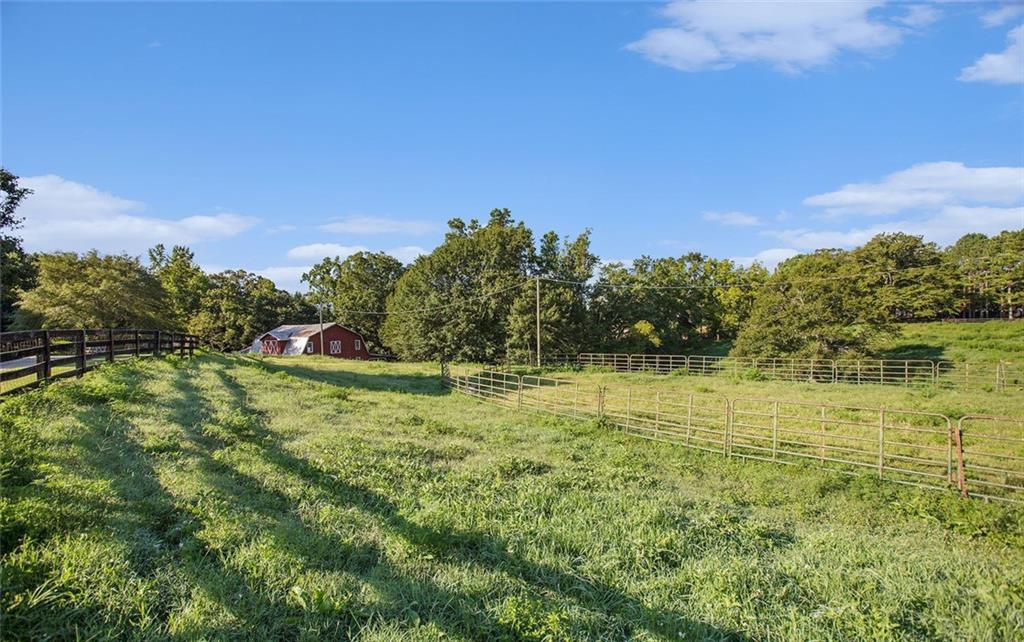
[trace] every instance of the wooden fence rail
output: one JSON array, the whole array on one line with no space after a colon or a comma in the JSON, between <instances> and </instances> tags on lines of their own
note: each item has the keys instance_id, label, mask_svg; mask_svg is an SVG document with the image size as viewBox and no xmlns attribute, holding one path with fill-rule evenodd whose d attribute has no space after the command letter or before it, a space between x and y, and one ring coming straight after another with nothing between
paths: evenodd
<instances>
[{"instance_id":1,"label":"wooden fence rail","mask_svg":"<svg viewBox=\"0 0 1024 642\"><path fill-rule=\"evenodd\" d=\"M867 470L880 479L932 489L957 489L961 494L1024 504L1024 418L967 415L954 419L942 414L917 411L750 398L728 398L721 396L660 391L640 386L601 386L560 379L442 365L442 383L459 392L514 409L582 419L601 419L630 434L733 457L783 464L810 463L816 467L848 473Z\"/></svg>"},{"instance_id":2,"label":"wooden fence rail","mask_svg":"<svg viewBox=\"0 0 1024 642\"><path fill-rule=\"evenodd\" d=\"M601 367L624 373L639 372L658 374L674 373L701 376L746 376L775 380L808 382L913 386L932 386L957 389L991 389L999 391L1024 391L1024 363L1006 361L979 363L921 360L899 360L877 359L847 360L782 358L753 358L701 355L657 355L614 353L551 354L545 361L550 365L566 364Z\"/></svg>"},{"instance_id":3,"label":"wooden fence rail","mask_svg":"<svg viewBox=\"0 0 1024 642\"><path fill-rule=\"evenodd\" d=\"M102 363L114 361L121 358L175 354L182 356L192 356L197 345L197 338L190 334L156 330L126 329L85 329L36 330L0 333L0 395L31 389L45 382L81 375Z\"/></svg>"}]
</instances>

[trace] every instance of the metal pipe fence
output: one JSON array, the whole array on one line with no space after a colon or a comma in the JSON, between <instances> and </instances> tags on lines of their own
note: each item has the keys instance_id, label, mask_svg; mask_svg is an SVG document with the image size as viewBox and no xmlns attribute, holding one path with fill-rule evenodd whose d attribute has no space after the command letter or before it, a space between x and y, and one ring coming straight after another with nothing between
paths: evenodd
<instances>
[{"instance_id":1,"label":"metal pipe fence","mask_svg":"<svg viewBox=\"0 0 1024 642\"><path fill-rule=\"evenodd\" d=\"M156 330L124 329L84 329L37 330L0 333L0 395L31 389L45 382L81 375L103 363L115 361L120 358L173 354L192 356L199 343L194 335Z\"/></svg>"},{"instance_id":2,"label":"metal pipe fence","mask_svg":"<svg viewBox=\"0 0 1024 642\"><path fill-rule=\"evenodd\" d=\"M1024 364L1007 361L980 363L922 360L901 360L879 359L847 360L780 358L754 358L704 355L660 355L609 353L580 353L576 355L563 355L547 360L548 364L568 364L606 368L625 373L640 372L656 374L674 373L699 376L730 376L801 382L923 386L959 389L991 389L1001 391L1024 391Z\"/></svg>"},{"instance_id":3,"label":"metal pipe fence","mask_svg":"<svg viewBox=\"0 0 1024 642\"><path fill-rule=\"evenodd\" d=\"M1024 504L1024 418L966 415L955 420L940 413L742 397L730 399L723 396L662 391L636 386L600 386L563 379L452 367L442 365L442 383L455 391L515 409L579 419L601 420L633 435L733 457L782 464L810 463L816 467L846 473L869 471L880 479L932 489L956 489L963 495Z\"/></svg>"}]
</instances>

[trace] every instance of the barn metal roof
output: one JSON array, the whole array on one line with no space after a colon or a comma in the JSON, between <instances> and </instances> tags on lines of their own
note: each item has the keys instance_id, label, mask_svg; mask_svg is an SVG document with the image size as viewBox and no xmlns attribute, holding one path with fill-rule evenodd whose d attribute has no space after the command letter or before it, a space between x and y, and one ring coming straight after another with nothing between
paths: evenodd
<instances>
[{"instance_id":1,"label":"barn metal roof","mask_svg":"<svg viewBox=\"0 0 1024 642\"><path fill-rule=\"evenodd\" d=\"M295 337L309 337L318 334L320 330L320 324L281 325L260 335L263 336L269 334L279 340L289 340ZM361 334L351 329L332 322L327 322L322 325L325 330L332 326L337 326L354 333L362 339Z\"/></svg>"}]
</instances>

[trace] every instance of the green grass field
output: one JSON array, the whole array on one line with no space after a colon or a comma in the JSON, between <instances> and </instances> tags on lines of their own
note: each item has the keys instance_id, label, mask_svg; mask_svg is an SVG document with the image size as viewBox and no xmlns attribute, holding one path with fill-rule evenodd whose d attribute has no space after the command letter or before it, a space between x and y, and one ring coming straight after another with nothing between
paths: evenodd
<instances>
[{"instance_id":1,"label":"green grass field","mask_svg":"<svg viewBox=\"0 0 1024 642\"><path fill-rule=\"evenodd\" d=\"M4 639L156 639L567 640L584 639L1015 640L1024 638L1024 511L1016 508L817 470L738 461L624 435L598 424L519 413L448 392L440 386L436 365L359 363L312 357L257 360L209 355L190 362L173 358L122 363L0 403L3 444L0 454ZM1006 399L874 387L854 392L870 400L961 408ZM675 378L668 386L750 386L760 392L805 395L804 384Z\"/></svg>"}]
</instances>

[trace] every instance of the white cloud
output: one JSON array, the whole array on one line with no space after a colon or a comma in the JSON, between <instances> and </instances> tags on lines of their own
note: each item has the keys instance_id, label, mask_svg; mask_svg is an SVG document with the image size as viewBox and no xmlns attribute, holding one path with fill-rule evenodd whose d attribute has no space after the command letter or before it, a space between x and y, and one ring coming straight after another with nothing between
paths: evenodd
<instances>
[{"instance_id":1,"label":"white cloud","mask_svg":"<svg viewBox=\"0 0 1024 642\"><path fill-rule=\"evenodd\" d=\"M707 211L702 213L702 219L706 221L716 222L726 226L755 226L760 225L760 220L756 216L737 211L727 212L721 212Z\"/></svg>"},{"instance_id":2,"label":"white cloud","mask_svg":"<svg viewBox=\"0 0 1024 642\"><path fill-rule=\"evenodd\" d=\"M403 220L375 217L350 217L345 219L321 225L320 229L331 233L368 235L398 233L413 235L422 235L434 232L439 229L437 225L429 221L415 220Z\"/></svg>"},{"instance_id":3,"label":"white cloud","mask_svg":"<svg viewBox=\"0 0 1024 642\"><path fill-rule=\"evenodd\" d=\"M229 212L206 215L195 215L177 219L164 219L140 215L145 209L144 203L127 199L54 175L20 178L20 184L33 190L33 194L25 197L18 214L26 219L20 234L29 251L52 251L57 250L80 251L95 249L106 252L140 252L156 243L175 244L191 244L228 238L239 234L257 223L257 219Z\"/></svg>"},{"instance_id":4,"label":"white cloud","mask_svg":"<svg viewBox=\"0 0 1024 642\"><path fill-rule=\"evenodd\" d=\"M967 167L963 163L946 161L917 164L905 170L895 172L874 183L850 183L836 191L812 196L803 201L805 205L824 208L831 215L854 214L884 215L911 209L936 209L944 206L965 203L978 203L1011 204L1024 197L1024 167Z\"/></svg>"},{"instance_id":5,"label":"white cloud","mask_svg":"<svg viewBox=\"0 0 1024 642\"><path fill-rule=\"evenodd\" d=\"M402 246L385 251L386 253L406 264L412 263L418 257L429 253L425 248L417 246Z\"/></svg>"},{"instance_id":6,"label":"white cloud","mask_svg":"<svg viewBox=\"0 0 1024 642\"><path fill-rule=\"evenodd\" d=\"M731 260L740 265L747 267L751 266L755 262L759 263L768 269L773 270L780 263L799 254L798 250L790 248L773 248L759 252L753 256L739 257L733 257Z\"/></svg>"},{"instance_id":7,"label":"white cloud","mask_svg":"<svg viewBox=\"0 0 1024 642\"><path fill-rule=\"evenodd\" d=\"M290 291L304 291L309 288L301 281L302 274L309 271L312 266L307 265L305 266L279 266L267 267L260 270L256 270L256 273L273 281L278 288Z\"/></svg>"},{"instance_id":8,"label":"white cloud","mask_svg":"<svg viewBox=\"0 0 1024 642\"><path fill-rule=\"evenodd\" d=\"M1003 207L950 205L923 219L887 222L843 231L798 229L780 231L772 234L789 245L804 250L835 247L840 248L850 248L861 245L880 233L902 232L922 236L927 240L944 245L952 244L964 234L976 232L992 235L1005 230L1024 228L1024 207Z\"/></svg>"},{"instance_id":9,"label":"white cloud","mask_svg":"<svg viewBox=\"0 0 1024 642\"><path fill-rule=\"evenodd\" d=\"M997 9L984 13L981 17L982 23L987 27L993 27L1000 26L1010 21L1019 16L1024 15L1024 3L1005 4Z\"/></svg>"},{"instance_id":10,"label":"white cloud","mask_svg":"<svg viewBox=\"0 0 1024 642\"><path fill-rule=\"evenodd\" d=\"M306 259L318 261L328 257L332 257L339 256L343 258L352 254L363 251L368 251L368 248L363 246L347 246L334 243L314 243L291 248L287 253L287 257L295 259Z\"/></svg>"},{"instance_id":11,"label":"white cloud","mask_svg":"<svg viewBox=\"0 0 1024 642\"><path fill-rule=\"evenodd\" d=\"M656 63L689 72L729 68L741 63L764 62L783 72L794 73L831 63L840 52L877 52L900 43L903 31L901 27L869 14L882 3L869 0L852 0L844 2L754 2L742 3L678 0L665 5L661 12L674 25L649 31L639 40L627 45L627 49L641 54ZM921 24L932 17L927 10L912 11L901 18Z\"/></svg>"},{"instance_id":12,"label":"white cloud","mask_svg":"<svg viewBox=\"0 0 1024 642\"><path fill-rule=\"evenodd\" d=\"M910 6L904 15L895 18L895 21L912 28L924 28L934 23L942 16L942 12L934 6L923 4L915 4Z\"/></svg>"},{"instance_id":13,"label":"white cloud","mask_svg":"<svg viewBox=\"0 0 1024 642\"><path fill-rule=\"evenodd\" d=\"M1010 31L1008 35L1008 46L1003 52L985 54L973 64L963 69L957 79L966 82L987 82L997 84L1024 84L1024 24Z\"/></svg>"}]
</instances>

